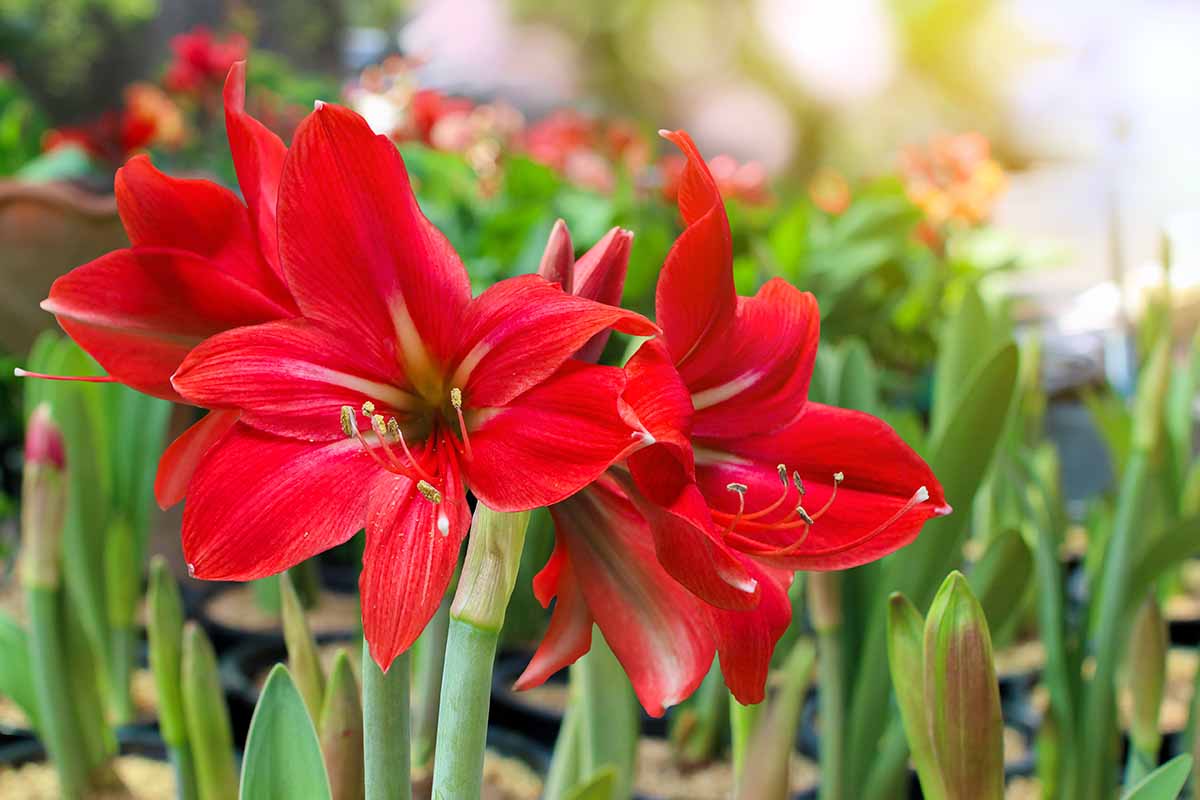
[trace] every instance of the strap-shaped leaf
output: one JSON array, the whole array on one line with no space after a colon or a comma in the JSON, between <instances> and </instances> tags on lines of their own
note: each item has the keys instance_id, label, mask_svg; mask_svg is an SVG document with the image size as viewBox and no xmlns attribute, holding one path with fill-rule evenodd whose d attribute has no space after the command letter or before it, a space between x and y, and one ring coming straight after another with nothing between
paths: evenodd
<instances>
[{"instance_id":1,"label":"strap-shaped leaf","mask_svg":"<svg viewBox=\"0 0 1200 800\"><path fill-rule=\"evenodd\" d=\"M1152 772L1122 796L1122 800L1175 800L1185 785L1194 760L1190 754L1181 754Z\"/></svg>"},{"instance_id":2,"label":"strap-shaped leaf","mask_svg":"<svg viewBox=\"0 0 1200 800\"><path fill-rule=\"evenodd\" d=\"M281 664L275 666L269 676L253 715L248 735L242 772L240 794L241 800L274 800L279 797L294 800L330 800L331 791L316 732L301 696L285 667Z\"/></svg>"},{"instance_id":3,"label":"strap-shaped leaf","mask_svg":"<svg viewBox=\"0 0 1200 800\"><path fill-rule=\"evenodd\" d=\"M0 661L0 695L6 696L19 707L30 721L32 727L37 730L35 690L31 670L28 637L24 629L7 615L0 612L0 653L4 654Z\"/></svg>"}]
</instances>

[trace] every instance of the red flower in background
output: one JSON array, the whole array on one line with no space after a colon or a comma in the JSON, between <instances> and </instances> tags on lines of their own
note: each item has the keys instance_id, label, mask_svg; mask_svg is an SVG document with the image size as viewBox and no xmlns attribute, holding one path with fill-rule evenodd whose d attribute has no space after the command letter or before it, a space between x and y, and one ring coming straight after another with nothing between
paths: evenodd
<instances>
[{"instance_id":1,"label":"red flower in background","mask_svg":"<svg viewBox=\"0 0 1200 800\"><path fill-rule=\"evenodd\" d=\"M120 382L161 398L183 401L169 380L191 349L210 336L228 329L289 317L298 313L280 270L276 240L276 196L286 148L280 139L244 112L244 63L231 69L225 88L226 127L244 202L232 192L210 181L179 179L160 173L144 155L133 159L117 172L115 187L119 213L132 245L85 264L56 280L41 307L55 314L62 328ZM202 452L234 423L235 413L212 413L180 437L163 455L155 491L164 507L181 499L192 469Z\"/></svg>"},{"instance_id":2,"label":"red flower in background","mask_svg":"<svg viewBox=\"0 0 1200 800\"><path fill-rule=\"evenodd\" d=\"M207 27L198 26L189 32L173 36L170 43L173 54L173 59L164 77L164 84L169 90L185 94L193 94L218 86L236 62L245 61L249 48L248 40L240 34L231 34L219 40Z\"/></svg>"},{"instance_id":3,"label":"red flower in background","mask_svg":"<svg viewBox=\"0 0 1200 800\"><path fill-rule=\"evenodd\" d=\"M749 205L763 205L770 202L769 180L765 168L758 161L739 162L731 156L722 154L714 157L707 163L707 168L723 198L741 201ZM671 155L663 158L660 163L662 174L662 194L668 201L677 202L680 187L688 167L687 159L678 155Z\"/></svg>"},{"instance_id":4,"label":"red flower in background","mask_svg":"<svg viewBox=\"0 0 1200 800\"><path fill-rule=\"evenodd\" d=\"M592 623L597 624L630 677L643 706L654 715L695 691L718 651L727 686L743 704L761 701L771 653L792 617L786 591L795 569L841 569L877 559L913 540L926 520L949 511L932 471L884 423L870 416L806 401L820 327L815 299L779 280L770 281L752 298L737 297L733 286L731 236L716 181L686 133L668 135L689 157L679 182L679 205L687 227L669 254L658 284L657 314L665 335L644 345L627 365L628 380L623 399L646 444L585 490L550 509L556 524L556 550L534 585L542 603L558 598L547 635L517 686L534 686L590 649Z\"/></svg>"},{"instance_id":5,"label":"red flower in background","mask_svg":"<svg viewBox=\"0 0 1200 800\"><path fill-rule=\"evenodd\" d=\"M273 574L346 540L366 524L367 542L360 584L365 632L375 659L384 669L415 640L442 599L469 524L468 489L492 509L511 512L555 503L591 482L636 441L617 408L626 380L623 370L578 362L570 356L610 326L639 336L656 334L656 328L637 314L569 295L536 275L502 281L472 300L467 273L450 245L419 211L400 155L386 137L373 135L361 116L334 105L322 105L300 125L288 155L279 190L279 260L302 317L223 332L194 349L172 379L182 397L201 406L238 411L240 421L205 455L190 485L183 526L184 553L197 578L245 580Z\"/></svg>"},{"instance_id":6,"label":"red flower in background","mask_svg":"<svg viewBox=\"0 0 1200 800\"><path fill-rule=\"evenodd\" d=\"M46 133L42 148L47 152L66 146L80 147L95 159L114 165L121 164L132 154L156 144L171 147L179 145L186 135L186 126L179 108L159 88L143 83L135 83L125 88L123 109L107 111L91 122L78 126L53 129Z\"/></svg>"}]
</instances>

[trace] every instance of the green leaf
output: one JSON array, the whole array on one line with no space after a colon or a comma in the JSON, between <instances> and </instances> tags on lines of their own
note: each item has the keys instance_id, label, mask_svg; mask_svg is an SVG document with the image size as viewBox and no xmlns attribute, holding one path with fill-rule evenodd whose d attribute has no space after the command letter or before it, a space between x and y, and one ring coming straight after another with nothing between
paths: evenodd
<instances>
[{"instance_id":1,"label":"green leaf","mask_svg":"<svg viewBox=\"0 0 1200 800\"><path fill-rule=\"evenodd\" d=\"M237 787L237 775L233 749L232 732L215 654L212 645L202 629L195 622L188 622L184 628L181 662L181 690L188 740L194 756L196 776L200 800L223 800L232 796Z\"/></svg>"},{"instance_id":2,"label":"green leaf","mask_svg":"<svg viewBox=\"0 0 1200 800\"><path fill-rule=\"evenodd\" d=\"M1195 535L1200 526L1200 515L1188 517L1169 526L1151 539L1152 544L1140 553L1130 575L1127 597L1134 603L1140 602L1159 577L1173 567L1194 556L1200 555L1200 537Z\"/></svg>"},{"instance_id":3,"label":"green leaf","mask_svg":"<svg viewBox=\"0 0 1200 800\"><path fill-rule=\"evenodd\" d=\"M36 710L36 701L33 677L31 670L28 636L23 628L6 614L0 613L0 653L4 654L0 661L0 695L6 696L18 706L30 721L32 727L37 731Z\"/></svg>"},{"instance_id":4,"label":"green leaf","mask_svg":"<svg viewBox=\"0 0 1200 800\"><path fill-rule=\"evenodd\" d=\"M1193 757L1188 754L1181 754L1157 769L1134 786L1123 796L1121 800L1175 800L1185 785L1193 764Z\"/></svg>"},{"instance_id":5,"label":"green leaf","mask_svg":"<svg viewBox=\"0 0 1200 800\"><path fill-rule=\"evenodd\" d=\"M996 339L987 308L977 290L973 287L967 291L957 312L948 322L940 340L941 348L934 370L933 394L931 418L931 430L934 436L945 427L956 410L957 401L968 387L966 380L976 371L980 354L991 352L995 348Z\"/></svg>"},{"instance_id":6,"label":"green leaf","mask_svg":"<svg viewBox=\"0 0 1200 800\"><path fill-rule=\"evenodd\" d=\"M594 773L581 784L574 787L566 793L564 800L612 800L616 782L616 769L611 765L605 765Z\"/></svg>"},{"instance_id":7,"label":"green leaf","mask_svg":"<svg viewBox=\"0 0 1200 800\"><path fill-rule=\"evenodd\" d=\"M924 674L924 621L916 608L901 594L895 593L889 598L888 631L888 663L905 733L924 796L932 800L946 797L933 752L928 724L923 681L918 678Z\"/></svg>"},{"instance_id":8,"label":"green leaf","mask_svg":"<svg viewBox=\"0 0 1200 800\"><path fill-rule=\"evenodd\" d=\"M1033 556L1029 546L1018 531L1010 529L993 538L983 555L969 575L969 582L979 601L990 624L995 629L1004 629L1013 614L1021 610L1032 578Z\"/></svg>"},{"instance_id":9,"label":"green leaf","mask_svg":"<svg viewBox=\"0 0 1200 800\"><path fill-rule=\"evenodd\" d=\"M316 731L304 703L286 668L281 664L275 666L269 676L253 715L247 739L242 771L240 795L241 800L274 800L279 797L294 800L325 800L332 797Z\"/></svg>"}]
</instances>

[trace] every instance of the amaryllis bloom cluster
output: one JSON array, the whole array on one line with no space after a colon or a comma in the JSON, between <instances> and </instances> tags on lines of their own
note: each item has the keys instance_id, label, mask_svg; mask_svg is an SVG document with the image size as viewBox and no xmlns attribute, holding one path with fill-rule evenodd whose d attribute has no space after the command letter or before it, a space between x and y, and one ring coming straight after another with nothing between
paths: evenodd
<instances>
[{"instance_id":1,"label":"amaryllis bloom cluster","mask_svg":"<svg viewBox=\"0 0 1200 800\"><path fill-rule=\"evenodd\" d=\"M879 419L806 400L820 330L814 297L775 279L750 298L734 293L731 236L718 182L685 133L667 134L686 154L676 193L685 227L663 265L656 298L657 325L619 306L633 233L615 228L577 261L565 224L556 225L538 274L502 280L474 297L465 268L452 246L421 212L395 144L351 109L319 102L298 128L290 147L245 112L244 64L232 68L224 90L228 133L243 198L210 182L170 178L136 157L118 173L116 194L132 245L84 265L57 281L44 305L117 382L210 411L163 454L156 491L164 506L186 496L182 537L189 569L199 579L248 580L274 574L367 531L360 586L365 634L374 658L384 669L414 642L444 597L471 521L469 495L496 512L551 508L557 547L534 587L544 604L557 597L547 634L519 685L533 685L587 651L594 623L609 641L646 709L656 715L694 690L717 654L728 685L742 703L761 700L771 652L792 616L786 591L797 569L843 569L881 557L914 539L927 518L950 511L928 466ZM623 369L596 363L612 330L647 339Z\"/></svg>"},{"instance_id":2,"label":"amaryllis bloom cluster","mask_svg":"<svg viewBox=\"0 0 1200 800\"><path fill-rule=\"evenodd\" d=\"M687 227L669 254L658 283L656 313L664 335L643 345L627 366L628 381L623 399L640 425L645 446L630 453L591 486L550 509L556 524L556 549L534 586L544 604L557 597L549 632L518 685L535 685L588 650L594 622L630 676L643 706L654 715L691 693L706 674L716 651L730 691L744 704L761 701L771 654L792 616L786 592L794 571L842 569L875 560L910 542L929 518L950 512L931 469L883 422L871 416L806 400L820 332L815 298L776 278L751 297L737 297L733 286L731 236L717 182L686 133L665 134L684 151L688 163L680 181L679 206Z\"/></svg>"}]
</instances>

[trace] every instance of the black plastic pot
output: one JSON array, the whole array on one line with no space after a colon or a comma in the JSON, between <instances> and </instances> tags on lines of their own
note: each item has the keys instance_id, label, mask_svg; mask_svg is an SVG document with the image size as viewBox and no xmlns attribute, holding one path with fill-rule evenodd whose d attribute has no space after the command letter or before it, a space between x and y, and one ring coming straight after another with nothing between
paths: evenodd
<instances>
[{"instance_id":1,"label":"black plastic pot","mask_svg":"<svg viewBox=\"0 0 1200 800\"><path fill-rule=\"evenodd\" d=\"M117 733L119 755L137 755L164 762L169 760L167 748L156 730L131 727L122 729ZM27 738L0 746L0 765L14 767L46 760L45 747L37 739Z\"/></svg>"},{"instance_id":2,"label":"black plastic pot","mask_svg":"<svg viewBox=\"0 0 1200 800\"><path fill-rule=\"evenodd\" d=\"M283 640L282 629L256 630L232 627L214 619L208 611L210 604L222 593L243 585L238 583L214 582L211 587L199 593L192 610L192 615L204 629L217 652L222 653L250 643L256 643L264 645L277 644L282 645Z\"/></svg>"},{"instance_id":3,"label":"black plastic pot","mask_svg":"<svg viewBox=\"0 0 1200 800\"><path fill-rule=\"evenodd\" d=\"M512 688L530 661L531 653L523 651L504 652L498 656L494 668L490 711L491 719L501 726L526 733L535 740L552 747L556 739L562 723L563 711L535 704L528 699L527 695ZM641 734L647 736L664 737L668 735L667 718L653 718L641 710ZM547 684L565 686L568 674L565 669L548 678Z\"/></svg>"},{"instance_id":4,"label":"black plastic pot","mask_svg":"<svg viewBox=\"0 0 1200 800\"><path fill-rule=\"evenodd\" d=\"M225 691L236 745L243 748L251 719L260 694L256 679L276 663L287 662L286 647L282 639L257 638L247 640L225 652L220 658L220 675ZM356 633L347 631L342 633L324 634L315 637L318 644L343 643L357 648L359 639Z\"/></svg>"}]
</instances>

